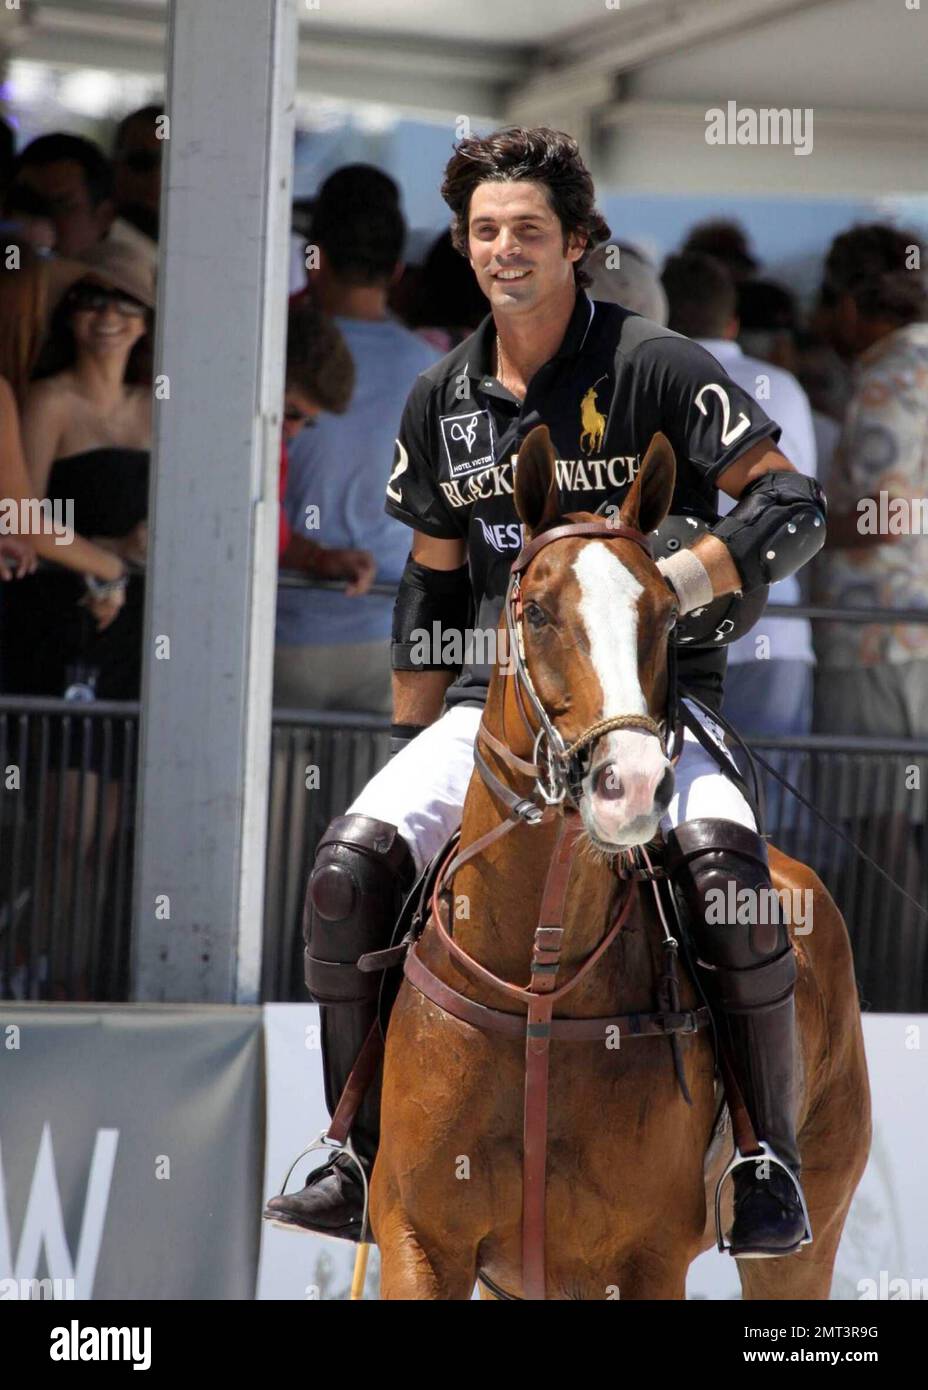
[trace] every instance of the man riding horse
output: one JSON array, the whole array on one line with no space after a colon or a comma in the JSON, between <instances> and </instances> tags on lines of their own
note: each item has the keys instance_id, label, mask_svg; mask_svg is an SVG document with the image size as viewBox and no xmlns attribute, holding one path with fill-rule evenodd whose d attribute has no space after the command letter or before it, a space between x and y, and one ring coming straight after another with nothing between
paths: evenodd
<instances>
[{"instance_id":1,"label":"man riding horse","mask_svg":"<svg viewBox=\"0 0 928 1390\"><path fill-rule=\"evenodd\" d=\"M413 529L412 549L396 599L393 629L394 757L322 836L308 887L305 924L307 988L320 1007L326 1099L331 1114L377 1013L379 976L357 970L358 958L389 946L403 897L460 822L491 667L473 661L455 669L441 640L424 653L423 634L496 630L512 562L524 543L513 500L513 465L522 439L540 422L547 426L556 451L561 510L616 514L655 432L664 433L676 453L675 536L659 566L678 603L685 639L676 646L679 689L720 710L726 654L719 637L738 633L738 622L716 623L720 597L754 593L799 569L824 542L824 494L775 448L780 430L702 347L616 305L591 302L584 291L586 256L610 232L594 205L593 182L571 137L551 130L513 128L459 142L447 167L441 193L452 210L454 244L469 260L492 311L475 333L418 379L406 404L386 495L386 511ZM712 755L718 728L693 706L703 738L687 733L670 778L656 740L613 789L630 823L660 806L668 872L687 913L698 958L707 967L736 1078L768 1161L736 1167L730 1253L743 1259L797 1251L805 1234L796 1128L795 958L785 926L720 922L707 905L772 888L765 845L726 751ZM350 1157L342 1153L310 1174L302 1191L270 1200L266 1217L327 1235L360 1238L364 1186ZM369 1173L378 1143L380 1087L375 1081L358 1109L351 1132L354 1149ZM588 435L589 393L594 386L602 437ZM718 522L716 488L738 500L730 515ZM734 613L736 597L720 605Z\"/></svg>"}]
</instances>

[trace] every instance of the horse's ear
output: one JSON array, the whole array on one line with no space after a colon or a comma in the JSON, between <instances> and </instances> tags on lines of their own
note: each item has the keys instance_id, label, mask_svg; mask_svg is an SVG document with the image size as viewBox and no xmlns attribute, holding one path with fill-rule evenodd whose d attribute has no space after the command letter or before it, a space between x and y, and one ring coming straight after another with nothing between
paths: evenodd
<instances>
[{"instance_id":1,"label":"horse's ear","mask_svg":"<svg viewBox=\"0 0 928 1390\"><path fill-rule=\"evenodd\" d=\"M671 444L663 434L659 432L654 434L633 484L620 510L620 522L647 534L656 530L669 511L675 484L675 456Z\"/></svg>"},{"instance_id":2,"label":"horse's ear","mask_svg":"<svg viewBox=\"0 0 928 1390\"><path fill-rule=\"evenodd\" d=\"M515 504L517 512L529 534L533 535L560 515L560 504L556 484L555 455L547 425L537 425L526 437L519 450L515 472Z\"/></svg>"}]
</instances>

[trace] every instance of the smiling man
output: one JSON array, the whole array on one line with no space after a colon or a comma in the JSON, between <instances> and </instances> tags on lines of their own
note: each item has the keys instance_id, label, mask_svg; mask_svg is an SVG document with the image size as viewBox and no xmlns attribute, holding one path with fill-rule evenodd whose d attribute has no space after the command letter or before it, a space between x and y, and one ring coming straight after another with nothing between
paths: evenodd
<instances>
[{"instance_id":1,"label":"smiling man","mask_svg":"<svg viewBox=\"0 0 928 1390\"><path fill-rule=\"evenodd\" d=\"M449 671L437 650L427 667L412 634L423 629L496 629L512 563L523 544L513 498L515 459L522 439L542 422L554 443L561 511L614 513L629 490L654 432L663 431L677 454L671 533L700 536L660 562L681 613L680 686L720 709L726 652L716 639L715 598L762 588L803 565L824 540L824 499L815 482L798 474L776 447L779 429L703 348L616 305L593 302L586 296L584 261L610 231L595 208L592 180L571 137L553 130L513 128L460 142L447 166L442 193L453 214L452 239L471 265L492 312L472 336L419 377L406 404L387 490L386 511L413 529L412 546L393 616L394 758L322 837L308 891L305 923L307 988L321 1006L327 1101L335 1105L377 1010L376 978L356 970L358 957L388 944L403 890L459 824L491 669L476 662ZM695 712L702 738L688 729L676 769L676 790L656 757L643 794L641 768L628 780L648 805L628 806L627 823L661 823L668 845L668 866L687 904L698 955L708 966L750 1114L775 1163L737 1168L731 1252L742 1258L797 1251L805 1234L795 1127L796 1079L793 952L783 923L762 932L734 922L707 924L705 909L720 888L770 890L766 850L734 771L713 724ZM272 1200L267 1217L313 1230L358 1238L362 1189L353 1164L341 1155L312 1174L301 1193ZM370 1167L378 1143L379 1087L373 1086L359 1109L351 1134L359 1156ZM719 524L716 488L740 500ZM726 636L738 635L738 621L725 621Z\"/></svg>"}]
</instances>

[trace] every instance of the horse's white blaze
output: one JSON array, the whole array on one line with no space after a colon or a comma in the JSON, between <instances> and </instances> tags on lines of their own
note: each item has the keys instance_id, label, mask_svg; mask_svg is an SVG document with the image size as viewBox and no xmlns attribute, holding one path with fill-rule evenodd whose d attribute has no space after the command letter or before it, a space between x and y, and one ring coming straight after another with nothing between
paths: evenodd
<instances>
[{"instance_id":1,"label":"horse's white blaze","mask_svg":"<svg viewBox=\"0 0 928 1390\"><path fill-rule=\"evenodd\" d=\"M647 714L647 707L638 677L638 601L644 588L612 551L600 544L587 544L572 565L581 590L579 609L589 641L591 658L603 695L602 717L607 718L620 714Z\"/></svg>"},{"instance_id":2,"label":"horse's white blaze","mask_svg":"<svg viewBox=\"0 0 928 1390\"><path fill-rule=\"evenodd\" d=\"M638 602L644 588L613 552L598 544L585 545L572 567L580 588L579 612L587 634L591 661L602 691L601 719L624 714L647 714L647 703L638 677ZM616 844L640 843L650 838L657 826L654 811L655 791L669 765L656 738L638 730L615 730L599 741L593 761L597 766L607 761L618 770L623 791L621 797L609 798L594 792L589 774L584 781L584 804L581 809L588 829L603 841Z\"/></svg>"}]
</instances>

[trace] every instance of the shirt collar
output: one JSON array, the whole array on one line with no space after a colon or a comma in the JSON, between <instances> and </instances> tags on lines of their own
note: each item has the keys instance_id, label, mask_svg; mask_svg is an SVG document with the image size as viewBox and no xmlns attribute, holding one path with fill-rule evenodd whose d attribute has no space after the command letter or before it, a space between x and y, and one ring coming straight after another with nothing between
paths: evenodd
<instances>
[{"instance_id":1,"label":"shirt collar","mask_svg":"<svg viewBox=\"0 0 928 1390\"><path fill-rule=\"evenodd\" d=\"M720 361L726 357L732 359L744 356L743 351L737 341L729 339L705 338L699 337L695 341Z\"/></svg>"},{"instance_id":2,"label":"shirt collar","mask_svg":"<svg viewBox=\"0 0 928 1390\"><path fill-rule=\"evenodd\" d=\"M592 324L595 312L595 305L582 288L578 288L574 306L563 340L554 357L558 359L577 356L582 349Z\"/></svg>"},{"instance_id":3,"label":"shirt collar","mask_svg":"<svg viewBox=\"0 0 928 1390\"><path fill-rule=\"evenodd\" d=\"M577 356L582 349L587 337L594 318L596 307L582 288L578 288L573 309L561 343L551 360L557 360ZM485 318L476 331L472 340L476 349L470 353L466 368L467 376L477 379L489 379L492 375L492 357L496 336L495 322L491 313Z\"/></svg>"}]
</instances>

